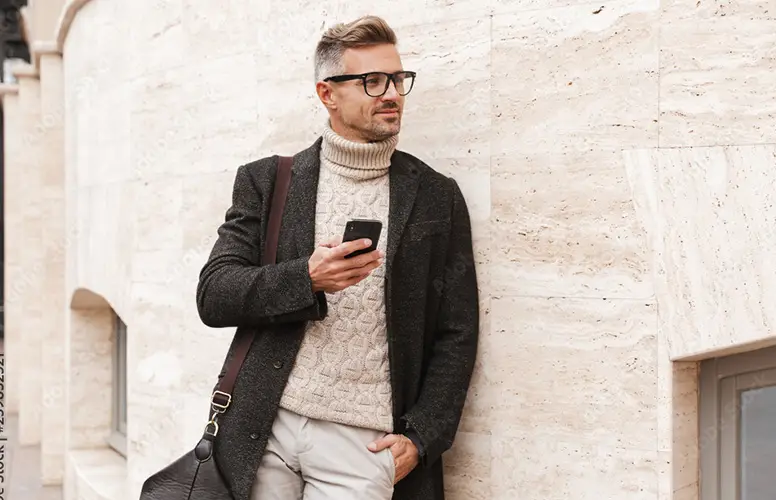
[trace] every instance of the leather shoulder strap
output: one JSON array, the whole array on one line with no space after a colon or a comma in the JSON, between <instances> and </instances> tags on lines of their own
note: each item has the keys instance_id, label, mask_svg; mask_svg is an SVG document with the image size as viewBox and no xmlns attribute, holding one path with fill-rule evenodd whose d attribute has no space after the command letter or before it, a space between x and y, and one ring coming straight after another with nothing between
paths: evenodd
<instances>
[{"instance_id":1,"label":"leather shoulder strap","mask_svg":"<svg viewBox=\"0 0 776 500\"><path fill-rule=\"evenodd\" d=\"M283 213L290 185L292 165L293 161L292 157L279 157L275 181L265 237L265 245L262 255L262 266L276 264L277 248ZM242 334L236 343L232 358L228 362L225 375L221 380L218 389L212 394L211 405L214 412L219 413L224 413L231 402L231 395L238 375L256 334L252 333Z\"/></svg>"},{"instance_id":2,"label":"leather shoulder strap","mask_svg":"<svg viewBox=\"0 0 776 500\"><path fill-rule=\"evenodd\" d=\"M274 189L272 197L267 229L265 237L265 247L262 259L262 265L274 264L276 261L277 249L283 212L290 184L291 177L292 157L279 157Z\"/></svg>"}]
</instances>

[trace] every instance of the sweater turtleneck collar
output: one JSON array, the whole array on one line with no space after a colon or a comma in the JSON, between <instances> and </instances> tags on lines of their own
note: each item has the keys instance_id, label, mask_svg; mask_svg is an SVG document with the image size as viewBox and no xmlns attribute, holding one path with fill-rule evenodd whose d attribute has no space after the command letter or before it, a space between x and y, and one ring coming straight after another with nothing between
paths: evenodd
<instances>
[{"instance_id":1,"label":"sweater turtleneck collar","mask_svg":"<svg viewBox=\"0 0 776 500\"><path fill-rule=\"evenodd\" d=\"M323 139L321 147L321 157L327 167L335 173L342 176L359 180L373 179L387 174L390 166L390 161L398 142L398 136L394 136L382 141L369 143L359 143L346 139L334 132L327 120L323 133Z\"/></svg>"}]
</instances>

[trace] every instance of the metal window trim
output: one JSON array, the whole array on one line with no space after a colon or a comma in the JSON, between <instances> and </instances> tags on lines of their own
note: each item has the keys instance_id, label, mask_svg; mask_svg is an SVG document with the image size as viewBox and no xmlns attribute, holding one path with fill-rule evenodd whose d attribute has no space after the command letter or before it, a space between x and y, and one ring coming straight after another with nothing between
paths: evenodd
<instances>
[{"instance_id":1,"label":"metal window trim","mask_svg":"<svg viewBox=\"0 0 776 500\"><path fill-rule=\"evenodd\" d=\"M700 500L737 500L740 496L740 480L739 453L740 426L739 417L741 391L754 388L771 386L776 379L776 346L755 351L701 361L700 365L699 392L700 460Z\"/></svg>"},{"instance_id":2,"label":"metal window trim","mask_svg":"<svg viewBox=\"0 0 776 500\"><path fill-rule=\"evenodd\" d=\"M126 458L127 456L127 440L126 435L125 435L115 431L111 432L106 440L108 446L121 455Z\"/></svg>"},{"instance_id":3,"label":"metal window trim","mask_svg":"<svg viewBox=\"0 0 776 500\"><path fill-rule=\"evenodd\" d=\"M112 411L111 440L115 439L114 435L123 436L122 440L126 441L126 431L127 423L125 418L127 405L127 392L126 387L127 379L126 375L127 327L118 315L115 316L112 355L113 361L112 368Z\"/></svg>"}]
</instances>

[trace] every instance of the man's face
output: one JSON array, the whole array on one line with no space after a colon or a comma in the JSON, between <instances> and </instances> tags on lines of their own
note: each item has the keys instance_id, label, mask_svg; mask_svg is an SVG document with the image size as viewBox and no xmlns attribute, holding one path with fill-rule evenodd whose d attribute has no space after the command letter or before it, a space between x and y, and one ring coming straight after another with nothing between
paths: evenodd
<instances>
[{"instance_id":1,"label":"man's face","mask_svg":"<svg viewBox=\"0 0 776 500\"><path fill-rule=\"evenodd\" d=\"M331 91L329 108L333 126L337 132L349 139L360 142L382 141L400 133L404 102L404 97L398 93L392 81L384 94L378 97L372 97L365 90L363 80L357 79L340 82L329 82ZM399 54L395 46L389 43L375 46L346 50L343 56L344 74L351 75L373 72L382 72L392 74L403 70ZM384 87L379 76L365 82L372 95L379 95Z\"/></svg>"}]
</instances>

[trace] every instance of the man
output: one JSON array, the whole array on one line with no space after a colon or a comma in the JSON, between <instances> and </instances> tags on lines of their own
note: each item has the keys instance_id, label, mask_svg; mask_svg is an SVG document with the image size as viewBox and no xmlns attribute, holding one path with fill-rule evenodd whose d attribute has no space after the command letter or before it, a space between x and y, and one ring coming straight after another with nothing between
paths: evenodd
<instances>
[{"instance_id":1,"label":"man","mask_svg":"<svg viewBox=\"0 0 776 500\"><path fill-rule=\"evenodd\" d=\"M236 500L431 500L444 498L441 454L451 447L458 426L476 356L479 320L478 296L468 209L457 183L408 154L396 150L405 98L414 84L414 74L403 69L392 29L380 18L368 16L325 32L315 53L316 92L329 114L321 139L293 157L292 178L281 227L276 265L259 266L276 167L276 156L241 166L236 175L232 203L218 232L219 237L201 273L196 297L201 320L211 327L238 327L237 334L258 333L233 392L230 410L221 419L215 455ZM344 256L369 246L369 241L340 242L347 221L357 218L382 220L384 229L375 250L352 259Z\"/></svg>"}]
</instances>

